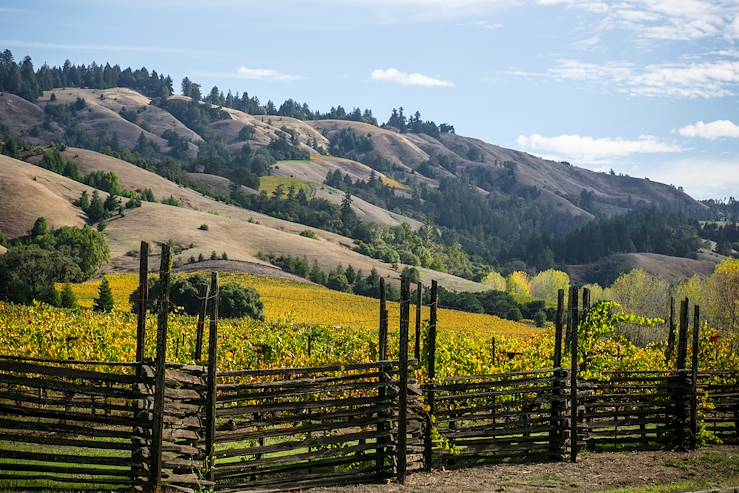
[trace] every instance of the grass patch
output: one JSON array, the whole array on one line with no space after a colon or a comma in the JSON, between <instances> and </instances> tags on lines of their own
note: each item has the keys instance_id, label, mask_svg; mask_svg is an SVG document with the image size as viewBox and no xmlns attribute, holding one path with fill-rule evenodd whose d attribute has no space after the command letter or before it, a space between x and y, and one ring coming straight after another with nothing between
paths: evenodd
<instances>
[{"instance_id":1,"label":"grass patch","mask_svg":"<svg viewBox=\"0 0 739 493\"><path fill-rule=\"evenodd\" d=\"M302 188L308 197L313 197L315 193L315 187L310 183L300 179L283 176L272 175L270 176L264 176L260 178L259 191L272 195L276 188L281 185L283 186L285 194L286 195L291 185L295 187L296 192Z\"/></svg>"}]
</instances>

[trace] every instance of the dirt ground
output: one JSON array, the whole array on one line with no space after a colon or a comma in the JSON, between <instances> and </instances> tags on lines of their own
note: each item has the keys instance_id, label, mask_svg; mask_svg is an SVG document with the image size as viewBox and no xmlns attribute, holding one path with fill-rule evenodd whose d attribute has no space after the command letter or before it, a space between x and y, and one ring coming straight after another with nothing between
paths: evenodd
<instances>
[{"instance_id":1,"label":"dirt ground","mask_svg":"<svg viewBox=\"0 0 739 493\"><path fill-rule=\"evenodd\" d=\"M345 492L354 493L426 492L443 493L486 492L599 492L644 493L699 491L724 491L739 492L739 446L717 446L687 453L669 452L640 452L584 453L579 457L577 463L507 464L446 471L435 471L431 474L417 473L409 475L404 486L393 483L382 485L366 485L317 489L311 493Z\"/></svg>"}]
</instances>

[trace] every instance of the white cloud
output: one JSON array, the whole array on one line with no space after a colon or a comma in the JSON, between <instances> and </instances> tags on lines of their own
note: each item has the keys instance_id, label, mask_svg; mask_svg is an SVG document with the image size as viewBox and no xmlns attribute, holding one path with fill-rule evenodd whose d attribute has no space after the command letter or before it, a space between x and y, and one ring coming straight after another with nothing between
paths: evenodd
<instances>
[{"instance_id":1,"label":"white cloud","mask_svg":"<svg viewBox=\"0 0 739 493\"><path fill-rule=\"evenodd\" d=\"M651 65L640 67L633 64L612 62L603 64L586 63L575 60L560 60L558 66L549 70L547 74L559 80L569 80L582 81L614 87L618 91L633 95L657 97L665 96L693 98L714 98L734 95L739 87L739 61L731 60L720 60L703 62Z\"/></svg>"},{"instance_id":2,"label":"white cloud","mask_svg":"<svg viewBox=\"0 0 739 493\"><path fill-rule=\"evenodd\" d=\"M479 20L473 22L468 25L470 25L484 29L491 30L496 30L502 28L504 24L498 23L492 23L486 20Z\"/></svg>"},{"instance_id":3,"label":"white cloud","mask_svg":"<svg viewBox=\"0 0 739 493\"><path fill-rule=\"evenodd\" d=\"M710 140L715 140L723 138L739 138L739 126L728 120L718 120L706 124L702 121L698 121L697 123L680 128L677 132L682 136L692 138L700 138Z\"/></svg>"},{"instance_id":4,"label":"white cloud","mask_svg":"<svg viewBox=\"0 0 739 493\"><path fill-rule=\"evenodd\" d=\"M577 134L548 137L538 134L533 134L529 136L520 135L516 141L518 145L533 151L544 153L555 159L564 159L580 162L597 163L636 154L673 153L686 150L678 145L659 141L654 136L641 136L635 140L630 140L619 138L596 138L588 136L582 136Z\"/></svg>"},{"instance_id":5,"label":"white cloud","mask_svg":"<svg viewBox=\"0 0 739 493\"><path fill-rule=\"evenodd\" d=\"M439 87L452 87L454 84L449 81L432 77L419 73L407 73L394 68L376 69L372 71L371 76L373 80L395 83L408 86Z\"/></svg>"},{"instance_id":6,"label":"white cloud","mask_svg":"<svg viewBox=\"0 0 739 493\"><path fill-rule=\"evenodd\" d=\"M301 76L283 73L273 69L259 68L250 68L242 65L237 71L238 77L241 78L255 80L293 81L305 78Z\"/></svg>"},{"instance_id":7,"label":"white cloud","mask_svg":"<svg viewBox=\"0 0 739 493\"><path fill-rule=\"evenodd\" d=\"M739 5L733 0L629 0L610 1L589 0L533 0L540 6L561 6L578 9L601 16L601 19L596 28L601 31L620 29L636 32L639 38L669 40L694 40L719 36L731 22L739 9Z\"/></svg>"},{"instance_id":8,"label":"white cloud","mask_svg":"<svg viewBox=\"0 0 739 493\"><path fill-rule=\"evenodd\" d=\"M729 37L736 39L739 39L739 15L737 15L731 25L729 29Z\"/></svg>"}]
</instances>

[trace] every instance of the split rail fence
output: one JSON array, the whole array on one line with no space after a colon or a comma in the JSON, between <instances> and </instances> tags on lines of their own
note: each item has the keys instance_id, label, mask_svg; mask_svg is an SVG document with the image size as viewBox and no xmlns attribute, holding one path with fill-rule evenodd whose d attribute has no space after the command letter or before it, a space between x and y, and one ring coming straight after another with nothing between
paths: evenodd
<instances>
[{"instance_id":1,"label":"split rail fence","mask_svg":"<svg viewBox=\"0 0 739 493\"><path fill-rule=\"evenodd\" d=\"M0 489L14 490L234 491L279 491L317 486L395 480L404 483L408 471L511 461L575 461L580 450L653 449L683 450L697 447L699 431L709 432L726 443L739 443L739 372L698 371L699 308L695 306L690 339L687 300L681 302L679 334L671 333L671 352L677 342L677 368L663 372L578 373L578 326L590 308L588 291L583 289L582 310L578 305L579 289L571 288L566 309L563 290L559 294L552 368L537 371L436 379L437 283L432 283L427 343L423 356L428 365L426 383L420 386L414 377L421 358L419 322L412 340L409 333L410 283L402 282L399 360L387 361L388 314L383 280L380 294L379 361L355 365L232 371L218 371L218 274L213 274L197 327L196 360L202 356L206 314L209 319L206 366L168 364L166 360L170 251L163 245L160 270L161 295L157 309L156 358L144 359L147 300L148 246L142 242L136 363L41 360L8 356L0 357ZM421 284L417 286L416 310L421 311ZM564 368L563 356L571 357L570 368Z\"/></svg>"}]
</instances>

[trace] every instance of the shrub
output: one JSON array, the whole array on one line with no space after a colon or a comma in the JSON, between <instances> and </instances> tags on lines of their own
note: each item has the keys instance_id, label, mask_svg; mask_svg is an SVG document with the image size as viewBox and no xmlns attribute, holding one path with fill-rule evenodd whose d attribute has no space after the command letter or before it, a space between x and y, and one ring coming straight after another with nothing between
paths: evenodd
<instances>
[{"instance_id":1,"label":"shrub","mask_svg":"<svg viewBox=\"0 0 739 493\"><path fill-rule=\"evenodd\" d=\"M110 258L109 249L105 237L99 232L87 226L79 228L65 226L57 229L48 234L35 238L33 242L45 249L54 249L73 260L79 267L82 273L80 278L71 280L82 281L88 279Z\"/></svg>"},{"instance_id":2,"label":"shrub","mask_svg":"<svg viewBox=\"0 0 739 493\"><path fill-rule=\"evenodd\" d=\"M313 231L309 230L305 230L300 233L300 236L305 237L312 239L318 239L317 235Z\"/></svg>"},{"instance_id":3,"label":"shrub","mask_svg":"<svg viewBox=\"0 0 739 493\"><path fill-rule=\"evenodd\" d=\"M210 255L210 260L217 260L218 257L216 252L214 251L212 251Z\"/></svg>"},{"instance_id":4,"label":"shrub","mask_svg":"<svg viewBox=\"0 0 739 493\"><path fill-rule=\"evenodd\" d=\"M206 224L201 224L198 228L198 229L203 231L207 231L209 230L209 226Z\"/></svg>"},{"instance_id":5,"label":"shrub","mask_svg":"<svg viewBox=\"0 0 739 493\"><path fill-rule=\"evenodd\" d=\"M156 200L152 190L149 188L143 188L145 189L141 192L141 196L142 200L150 202L155 202Z\"/></svg>"},{"instance_id":6,"label":"shrub","mask_svg":"<svg viewBox=\"0 0 739 493\"><path fill-rule=\"evenodd\" d=\"M55 250L45 250L36 245L25 245L9 249L7 253L0 257L0 299L23 304L29 304L35 300L51 303L56 303L55 282L65 282L77 280L82 277L82 273L78 265L69 257Z\"/></svg>"},{"instance_id":7,"label":"shrub","mask_svg":"<svg viewBox=\"0 0 739 493\"><path fill-rule=\"evenodd\" d=\"M405 267L401 273L401 278L410 282L415 283L420 282L420 273L416 268L412 267Z\"/></svg>"},{"instance_id":8,"label":"shrub","mask_svg":"<svg viewBox=\"0 0 739 493\"><path fill-rule=\"evenodd\" d=\"M221 259L224 260L228 260L228 256L226 252L223 252L221 256Z\"/></svg>"},{"instance_id":9,"label":"shrub","mask_svg":"<svg viewBox=\"0 0 739 493\"><path fill-rule=\"evenodd\" d=\"M546 313L542 310L538 310L540 311L537 311L533 318L535 323L537 327L544 327L546 322Z\"/></svg>"},{"instance_id":10,"label":"shrub","mask_svg":"<svg viewBox=\"0 0 739 493\"><path fill-rule=\"evenodd\" d=\"M264 320L264 307L256 290L242 287L234 283L228 283L221 286L219 290L219 316L225 318L237 318L246 316L261 320ZM179 309L190 315L198 314L202 304L202 296L210 281L205 275L197 274L187 277L174 277L170 289L170 299L172 303L172 311ZM149 280L149 298L151 302L150 307L152 311L156 311L160 290L158 280ZM138 288L129 298L133 311L138 312Z\"/></svg>"},{"instance_id":11,"label":"shrub","mask_svg":"<svg viewBox=\"0 0 739 493\"><path fill-rule=\"evenodd\" d=\"M519 308L515 308L511 309L506 315L506 319L513 321L518 321L522 319L522 314Z\"/></svg>"},{"instance_id":12,"label":"shrub","mask_svg":"<svg viewBox=\"0 0 739 493\"><path fill-rule=\"evenodd\" d=\"M142 203L141 199L139 198L131 198L126 202L125 207L128 209L136 208L141 207Z\"/></svg>"},{"instance_id":13,"label":"shrub","mask_svg":"<svg viewBox=\"0 0 739 493\"><path fill-rule=\"evenodd\" d=\"M339 291L347 292L351 291L351 287L345 275L333 272L328 275L326 286L331 289Z\"/></svg>"},{"instance_id":14,"label":"shrub","mask_svg":"<svg viewBox=\"0 0 739 493\"><path fill-rule=\"evenodd\" d=\"M238 318L247 316L255 319L264 320L264 306L257 291L252 288L246 288L234 283L229 283L220 287L219 310L219 316L226 318Z\"/></svg>"},{"instance_id":15,"label":"shrub","mask_svg":"<svg viewBox=\"0 0 739 493\"><path fill-rule=\"evenodd\" d=\"M163 199L161 203L167 205L179 207L180 206L180 202L175 198L171 195L169 196L171 197Z\"/></svg>"}]
</instances>

